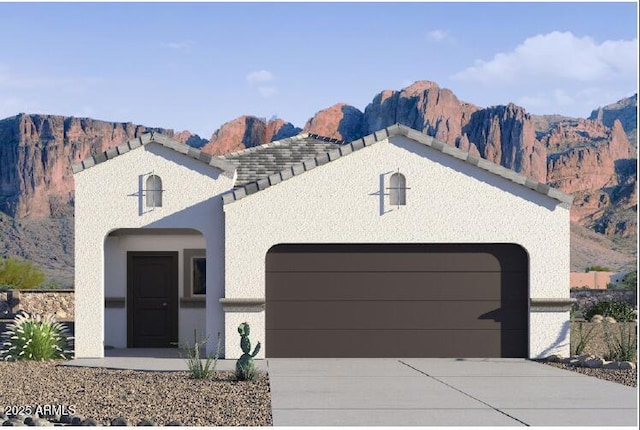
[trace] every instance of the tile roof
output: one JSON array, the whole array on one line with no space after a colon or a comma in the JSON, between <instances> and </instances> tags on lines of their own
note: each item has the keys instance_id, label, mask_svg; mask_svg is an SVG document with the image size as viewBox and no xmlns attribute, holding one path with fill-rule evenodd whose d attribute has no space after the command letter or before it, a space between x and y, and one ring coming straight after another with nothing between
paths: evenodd
<instances>
[{"instance_id":1,"label":"tile roof","mask_svg":"<svg viewBox=\"0 0 640 430\"><path fill-rule=\"evenodd\" d=\"M264 145L226 156L226 160L235 161L239 171L244 168L242 180L239 173L235 189L222 195L224 205L228 204L260 191L295 176L393 136L403 136L450 156L461 160L559 201L567 208L572 204L573 197L547 185L519 174L512 170L471 154L403 125L396 124L347 144L336 140L323 151L321 145L315 145L322 137L315 135L302 135L269 144L271 148L268 156L242 157L248 151L255 151L256 154L269 146ZM303 149L289 150L288 146L302 143L309 138L314 149L304 153L311 158L293 161L301 157L288 156L278 158L277 151L303 153Z\"/></svg>"},{"instance_id":2,"label":"tile roof","mask_svg":"<svg viewBox=\"0 0 640 430\"><path fill-rule=\"evenodd\" d=\"M79 162L72 164L72 169L74 174L80 172L96 165L112 159L118 156L150 143L156 143L192 158L210 166L220 169L229 174L234 174L235 166L221 158L212 156L188 145L179 142L159 133L152 132L143 134L139 137L128 141L118 146L107 150L94 156L90 156Z\"/></svg>"},{"instance_id":3,"label":"tile roof","mask_svg":"<svg viewBox=\"0 0 640 430\"><path fill-rule=\"evenodd\" d=\"M237 169L236 188L247 185L280 172L293 166L315 158L335 149L346 142L344 141L307 133L253 147L237 152L218 157L234 165Z\"/></svg>"},{"instance_id":4,"label":"tile roof","mask_svg":"<svg viewBox=\"0 0 640 430\"><path fill-rule=\"evenodd\" d=\"M73 164L72 169L75 174L147 144L156 143L230 174L237 173L234 189L222 195L224 205L228 204L334 160L393 136L404 136L412 140L473 165L559 201L567 208L573 203L573 197L545 184L526 177L514 171L449 145L406 126L395 124L350 143L314 134L303 134L247 149L223 156L215 157L158 133L147 133L106 151Z\"/></svg>"}]
</instances>

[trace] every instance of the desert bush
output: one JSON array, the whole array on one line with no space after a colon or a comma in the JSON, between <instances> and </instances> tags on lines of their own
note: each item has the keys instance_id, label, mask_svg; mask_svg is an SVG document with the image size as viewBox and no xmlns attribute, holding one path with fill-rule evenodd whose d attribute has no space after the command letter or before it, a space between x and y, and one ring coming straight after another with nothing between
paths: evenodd
<instances>
[{"instance_id":1,"label":"desert bush","mask_svg":"<svg viewBox=\"0 0 640 430\"><path fill-rule=\"evenodd\" d=\"M608 360L625 361L634 361L637 353L637 335L632 323L622 323L610 324L603 321L603 327L605 342L607 345L608 353L604 358ZM617 333L611 329L612 324L618 328Z\"/></svg>"},{"instance_id":2,"label":"desert bush","mask_svg":"<svg viewBox=\"0 0 640 430\"><path fill-rule=\"evenodd\" d=\"M181 357L184 353L186 357L187 365L192 378L197 379L207 379L214 374L218 359L220 358L221 352L221 336L218 331L216 349L214 355L208 354L204 360L204 364L203 365L201 354L202 348L205 348L208 338L198 339L196 330L194 330L194 342L192 346L185 342L181 347Z\"/></svg>"},{"instance_id":3,"label":"desert bush","mask_svg":"<svg viewBox=\"0 0 640 430\"><path fill-rule=\"evenodd\" d=\"M10 289L32 289L41 285L45 279L44 273L30 261L22 260L17 258L9 257L0 259L0 285Z\"/></svg>"},{"instance_id":4,"label":"desert bush","mask_svg":"<svg viewBox=\"0 0 640 430\"><path fill-rule=\"evenodd\" d=\"M635 320L635 314L632 306L625 302L617 301L601 301L588 308L584 314L585 319L590 320L594 315L599 314L605 317L609 316L614 318L617 322L629 322Z\"/></svg>"},{"instance_id":5,"label":"desert bush","mask_svg":"<svg viewBox=\"0 0 640 430\"><path fill-rule=\"evenodd\" d=\"M15 316L13 322L7 325L7 331L2 334L3 342L0 346L0 358L8 361L29 360L40 361L62 359L68 359L71 354L70 347L72 338L68 336L67 329L52 316L45 317L38 314L33 315L23 312Z\"/></svg>"},{"instance_id":6,"label":"desert bush","mask_svg":"<svg viewBox=\"0 0 640 430\"><path fill-rule=\"evenodd\" d=\"M632 271L634 272L627 273L623 278L615 287L615 288L622 289L629 289L633 290L637 289L638 285L637 275L637 271Z\"/></svg>"},{"instance_id":7,"label":"desert bush","mask_svg":"<svg viewBox=\"0 0 640 430\"><path fill-rule=\"evenodd\" d=\"M578 322L578 328L577 337L574 341L574 336L570 336L570 351L571 355L581 355L587 345L595 335L593 333L595 327L591 326L586 332L587 333L583 332L583 322ZM574 323L574 318L572 313L571 320L572 327Z\"/></svg>"},{"instance_id":8,"label":"desert bush","mask_svg":"<svg viewBox=\"0 0 640 430\"><path fill-rule=\"evenodd\" d=\"M606 272L611 272L612 270L608 267L597 265L593 265L588 267L585 269L585 272L593 271Z\"/></svg>"}]
</instances>

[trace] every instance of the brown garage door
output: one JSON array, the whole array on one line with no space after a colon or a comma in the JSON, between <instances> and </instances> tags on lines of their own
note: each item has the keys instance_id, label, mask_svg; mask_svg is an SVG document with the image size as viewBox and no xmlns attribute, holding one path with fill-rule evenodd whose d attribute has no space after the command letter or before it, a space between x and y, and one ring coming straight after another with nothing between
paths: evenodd
<instances>
[{"instance_id":1,"label":"brown garage door","mask_svg":"<svg viewBox=\"0 0 640 430\"><path fill-rule=\"evenodd\" d=\"M271 357L528 357L528 260L526 252L518 245L501 244L305 244L301 245L277 245L267 253L266 264L266 356Z\"/></svg>"}]
</instances>

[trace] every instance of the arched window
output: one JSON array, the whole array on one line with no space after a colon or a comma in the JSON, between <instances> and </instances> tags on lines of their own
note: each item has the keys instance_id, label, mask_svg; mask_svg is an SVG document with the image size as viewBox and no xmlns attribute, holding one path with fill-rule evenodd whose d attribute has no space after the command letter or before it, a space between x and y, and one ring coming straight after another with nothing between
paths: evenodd
<instances>
[{"instance_id":1,"label":"arched window","mask_svg":"<svg viewBox=\"0 0 640 430\"><path fill-rule=\"evenodd\" d=\"M395 206L406 205L406 180L404 176L400 173L394 173L390 178L390 204Z\"/></svg>"},{"instance_id":2,"label":"arched window","mask_svg":"<svg viewBox=\"0 0 640 430\"><path fill-rule=\"evenodd\" d=\"M146 207L162 207L162 182L160 177L156 175L152 175L147 178L146 183Z\"/></svg>"}]
</instances>

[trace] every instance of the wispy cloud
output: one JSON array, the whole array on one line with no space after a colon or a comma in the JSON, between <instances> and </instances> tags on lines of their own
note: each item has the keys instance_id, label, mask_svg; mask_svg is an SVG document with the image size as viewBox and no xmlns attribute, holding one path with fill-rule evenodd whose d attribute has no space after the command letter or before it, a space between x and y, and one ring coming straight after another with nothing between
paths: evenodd
<instances>
[{"instance_id":1,"label":"wispy cloud","mask_svg":"<svg viewBox=\"0 0 640 430\"><path fill-rule=\"evenodd\" d=\"M449 32L445 30L441 29L435 29L433 30L428 32L427 35L427 39L431 41L438 42L442 42L448 40L452 42L453 38Z\"/></svg>"},{"instance_id":2,"label":"wispy cloud","mask_svg":"<svg viewBox=\"0 0 640 430\"><path fill-rule=\"evenodd\" d=\"M269 98L274 96L278 94L278 90L275 86L271 85L259 85L273 81L275 78L273 74L269 71L264 69L251 72L245 76L248 83L252 86L257 86L257 90L262 98Z\"/></svg>"},{"instance_id":3,"label":"wispy cloud","mask_svg":"<svg viewBox=\"0 0 640 430\"><path fill-rule=\"evenodd\" d=\"M247 74L246 78L249 83L253 85L254 84L268 82L273 80L274 78L273 74L269 71L265 70L257 70L259 71L254 71Z\"/></svg>"},{"instance_id":4,"label":"wispy cloud","mask_svg":"<svg viewBox=\"0 0 640 430\"><path fill-rule=\"evenodd\" d=\"M479 82L487 84L494 83L516 83L532 79L543 81L560 79L590 82L601 80L611 80L623 77L635 76L637 57L637 39L616 41L610 40L598 43L588 36L578 37L569 32L553 32L543 35L538 35L528 38L511 52L498 53L490 60L476 60L475 64L453 75L453 80Z\"/></svg>"},{"instance_id":5,"label":"wispy cloud","mask_svg":"<svg viewBox=\"0 0 640 430\"><path fill-rule=\"evenodd\" d=\"M165 44L166 45L164 46L173 50L181 52L186 54L191 53L192 47L192 43L188 42L172 42Z\"/></svg>"}]
</instances>

